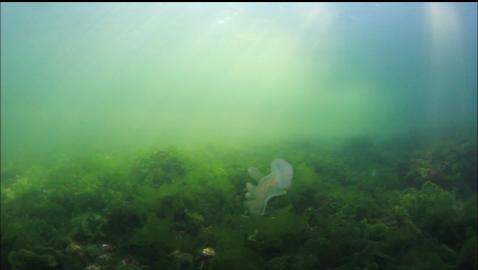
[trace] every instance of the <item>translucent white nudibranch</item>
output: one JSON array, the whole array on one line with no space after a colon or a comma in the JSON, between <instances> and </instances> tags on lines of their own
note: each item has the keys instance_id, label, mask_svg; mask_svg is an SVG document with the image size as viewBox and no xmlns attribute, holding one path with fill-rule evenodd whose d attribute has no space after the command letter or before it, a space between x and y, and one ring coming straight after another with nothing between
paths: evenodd
<instances>
[{"instance_id":1,"label":"translucent white nudibranch","mask_svg":"<svg viewBox=\"0 0 478 270\"><path fill-rule=\"evenodd\" d=\"M286 194L286 189L291 186L293 175L293 168L289 163L281 159L274 159L271 163L271 174L264 176L258 169L251 167L248 170L249 175L258 182L257 186L249 182L246 185L247 191L245 195L246 199L245 204L251 214L260 215L264 215L266 207L269 200L274 197Z\"/></svg>"}]
</instances>

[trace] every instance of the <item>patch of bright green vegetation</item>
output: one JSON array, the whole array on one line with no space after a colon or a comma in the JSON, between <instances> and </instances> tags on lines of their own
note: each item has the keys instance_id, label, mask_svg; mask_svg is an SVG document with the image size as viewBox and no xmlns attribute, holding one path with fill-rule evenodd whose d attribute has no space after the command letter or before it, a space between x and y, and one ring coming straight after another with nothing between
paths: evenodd
<instances>
[{"instance_id":1,"label":"patch of bright green vegetation","mask_svg":"<svg viewBox=\"0 0 478 270\"><path fill-rule=\"evenodd\" d=\"M189 150L168 148L142 153L127 161L108 156L85 159L60 159L53 166L20 168L11 166L2 168L1 189L1 269L85 269L89 270L130 269L344 269L477 269L476 143L466 140L448 139L418 145L401 140L378 143L369 137L353 137L334 147L316 142L304 142L265 146L253 152L249 148ZM294 180L288 194L271 199L265 216L245 216L244 202L245 183L250 180L246 169L253 165L265 171L271 159L279 156L294 165ZM216 254L206 256L203 251L209 246Z\"/></svg>"}]
</instances>

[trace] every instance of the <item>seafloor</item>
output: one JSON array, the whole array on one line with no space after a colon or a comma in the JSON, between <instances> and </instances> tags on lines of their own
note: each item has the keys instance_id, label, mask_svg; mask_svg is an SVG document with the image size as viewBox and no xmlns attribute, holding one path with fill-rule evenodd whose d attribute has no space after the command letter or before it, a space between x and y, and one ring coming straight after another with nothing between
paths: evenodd
<instances>
[{"instance_id":1,"label":"seafloor","mask_svg":"<svg viewBox=\"0 0 478 270\"><path fill-rule=\"evenodd\" d=\"M366 136L357 136L338 142L310 141L275 143L227 147L175 148L167 147L145 151L126 158L106 155L76 157L61 156L53 163L33 166L10 164L3 166L1 174L1 269L66 269L70 270L147 269L268 269L272 270L349 269L477 269L477 210L476 139L456 136L433 138L417 136L402 136L380 141ZM291 163L294 169L293 183L287 194L271 199L263 216L249 215L243 205L246 182L253 181L247 173L247 168L252 165L268 173L270 161L278 156Z\"/></svg>"}]
</instances>

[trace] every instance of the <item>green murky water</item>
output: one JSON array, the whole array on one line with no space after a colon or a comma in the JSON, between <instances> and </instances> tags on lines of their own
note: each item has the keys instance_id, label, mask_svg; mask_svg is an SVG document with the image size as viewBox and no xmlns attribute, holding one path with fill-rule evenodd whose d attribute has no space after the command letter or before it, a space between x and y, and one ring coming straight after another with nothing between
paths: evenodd
<instances>
[{"instance_id":1,"label":"green murky water","mask_svg":"<svg viewBox=\"0 0 478 270\"><path fill-rule=\"evenodd\" d=\"M477 95L477 3L346 4L326 3L267 3L43 4L1 3L1 269L349 269L477 269L477 178L476 173Z\"/></svg>"}]
</instances>

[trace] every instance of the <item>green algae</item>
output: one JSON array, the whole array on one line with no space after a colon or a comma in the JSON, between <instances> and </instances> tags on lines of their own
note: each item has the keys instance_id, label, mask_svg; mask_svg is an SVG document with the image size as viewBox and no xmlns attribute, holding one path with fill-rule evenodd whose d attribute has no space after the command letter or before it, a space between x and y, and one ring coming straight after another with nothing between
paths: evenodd
<instances>
[{"instance_id":1,"label":"green algae","mask_svg":"<svg viewBox=\"0 0 478 270\"><path fill-rule=\"evenodd\" d=\"M266 215L244 216L243 187L248 180L247 163L258 158L263 162L274 153L266 147L260 157L244 149L240 159L235 156L239 151L216 150L218 159L210 150L192 152L163 150L161 155L139 154L131 164L119 160L85 159L62 161L51 167L15 168L16 176L2 183L2 269L30 269L32 264L43 269L144 269L160 268L173 269L199 269L201 264L208 269L286 269L349 268L394 269L438 267L465 269L476 266L476 191L466 177L447 182L441 181L460 172L473 170L467 158L475 144L457 148L453 137L445 144L432 144L405 154L402 149L379 165L372 160L360 166L350 165L344 149L350 147L350 141L339 147L326 150L318 143L310 143L307 151L294 144L280 146L295 167L294 183L285 195L270 200ZM417 181L408 181L409 173L424 165L414 157L436 153L450 163L452 170L439 170L440 176L423 180L418 174ZM156 176L159 181L146 181L135 173L144 161L146 169L154 167L150 161L153 156L162 172ZM199 251L208 245L216 250L216 256L205 264ZM391 151L386 143L374 142L376 152ZM179 167L183 173L162 174L168 166L175 173ZM370 174L370 166L378 170L375 175ZM398 166L408 159L408 166ZM264 176L256 173L256 180Z\"/></svg>"}]
</instances>

